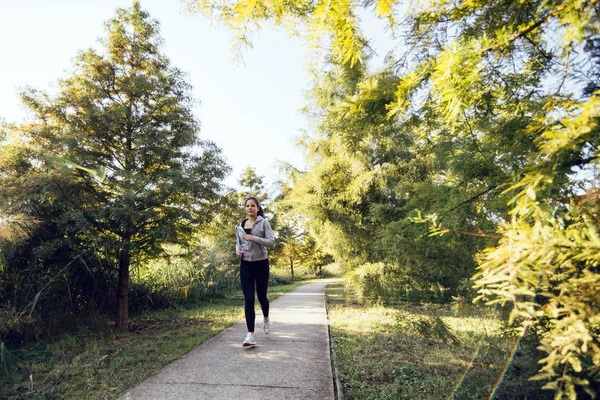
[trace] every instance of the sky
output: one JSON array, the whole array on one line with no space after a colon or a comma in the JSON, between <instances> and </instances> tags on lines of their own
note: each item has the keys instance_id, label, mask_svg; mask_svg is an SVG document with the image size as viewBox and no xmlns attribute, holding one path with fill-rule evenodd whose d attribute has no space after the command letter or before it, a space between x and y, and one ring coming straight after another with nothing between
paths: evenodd
<instances>
[{"instance_id":1,"label":"sky","mask_svg":"<svg viewBox=\"0 0 600 400\"><path fill-rule=\"evenodd\" d=\"M179 0L141 0L141 6L160 22L162 36L165 42L163 51L171 60L174 65L188 74L188 80L193 86L193 95L199 103L193 111L201 124L201 138L213 141L221 148L233 171L224 182L234 188L243 170L251 165L270 186L277 180L277 161L285 161L301 169L305 166L303 152L295 143L308 124L300 111L306 103L306 94L310 86L310 78L305 68L308 54L307 48L300 38L292 38L282 29L264 29L253 37L253 47L243 52L243 63L236 62L231 33L225 28L219 27L201 17L190 15ZM99 49L98 38L104 37L104 22L113 17L117 7L131 7L131 0L0 0L0 52L4 61L0 64L0 117L9 122L21 122L29 115L18 99L18 90L27 86L52 92L58 79L69 76L73 58L78 51L93 47ZM362 15L366 37L371 40L377 55L372 61L375 68L394 44L385 32L383 23L368 14Z\"/></svg>"}]
</instances>

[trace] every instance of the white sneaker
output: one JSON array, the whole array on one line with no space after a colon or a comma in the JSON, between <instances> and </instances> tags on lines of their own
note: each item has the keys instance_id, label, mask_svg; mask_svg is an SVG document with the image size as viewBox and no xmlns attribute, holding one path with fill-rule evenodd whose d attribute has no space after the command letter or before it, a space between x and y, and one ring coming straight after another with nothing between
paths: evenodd
<instances>
[{"instance_id":1,"label":"white sneaker","mask_svg":"<svg viewBox=\"0 0 600 400\"><path fill-rule=\"evenodd\" d=\"M255 346L257 342L256 341L254 334L249 332L246 336L243 342L243 346L245 347L250 346Z\"/></svg>"},{"instance_id":2,"label":"white sneaker","mask_svg":"<svg viewBox=\"0 0 600 400\"><path fill-rule=\"evenodd\" d=\"M267 334L270 332L271 327L270 318L268 317L264 319L263 328L264 333Z\"/></svg>"}]
</instances>

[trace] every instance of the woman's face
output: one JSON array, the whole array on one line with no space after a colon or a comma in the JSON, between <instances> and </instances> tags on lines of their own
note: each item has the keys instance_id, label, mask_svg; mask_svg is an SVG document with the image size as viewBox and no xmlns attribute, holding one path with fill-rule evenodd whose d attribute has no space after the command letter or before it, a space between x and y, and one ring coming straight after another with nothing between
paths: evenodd
<instances>
[{"instance_id":1,"label":"woman's face","mask_svg":"<svg viewBox=\"0 0 600 400\"><path fill-rule=\"evenodd\" d=\"M258 207L254 200L251 199L247 201L245 206L246 208L246 213L248 217L250 217L254 218L257 216L258 208Z\"/></svg>"}]
</instances>

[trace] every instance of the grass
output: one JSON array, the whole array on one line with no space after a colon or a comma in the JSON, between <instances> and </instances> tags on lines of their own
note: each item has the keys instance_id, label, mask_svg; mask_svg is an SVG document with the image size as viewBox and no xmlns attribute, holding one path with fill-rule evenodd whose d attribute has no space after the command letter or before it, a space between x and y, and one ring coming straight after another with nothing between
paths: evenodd
<instances>
[{"instance_id":1,"label":"grass","mask_svg":"<svg viewBox=\"0 0 600 400\"><path fill-rule=\"evenodd\" d=\"M139 383L156 371L217 334L243 318L243 295L239 291L232 295L193 307L172 309L148 313L132 318L133 332L122 334L109 328L109 321L104 321L101 329L87 330L24 346L11 352L11 356L16 360L17 371L8 377L0 375L0 399L52 399L65 398L88 399L112 399ZM269 299L274 299L307 281L269 287Z\"/></svg>"},{"instance_id":2,"label":"grass","mask_svg":"<svg viewBox=\"0 0 600 400\"><path fill-rule=\"evenodd\" d=\"M515 341L500 335L498 321L476 315L461 317L453 315L448 306L419 306L406 304L398 307L366 306L353 303L345 296L342 282L327 286L328 317L338 359L339 376L347 399L408 399L412 400L423 399L488 399L506 365ZM552 399L554 393L540 389L543 383L526 380L538 369L537 361L520 354L509 364L506 376L493 399ZM443 321L442 328L428 322L436 319L430 316L432 311ZM461 377L476 353L475 361L460 385ZM485 329L489 335L476 352Z\"/></svg>"}]
</instances>

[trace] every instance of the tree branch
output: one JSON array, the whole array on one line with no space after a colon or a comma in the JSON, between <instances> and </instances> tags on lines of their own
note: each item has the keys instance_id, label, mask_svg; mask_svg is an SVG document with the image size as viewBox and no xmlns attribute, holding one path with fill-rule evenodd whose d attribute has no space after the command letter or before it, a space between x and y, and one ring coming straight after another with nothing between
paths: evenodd
<instances>
[{"instance_id":1,"label":"tree branch","mask_svg":"<svg viewBox=\"0 0 600 400\"><path fill-rule=\"evenodd\" d=\"M476 199L481 196L486 194L491 191L501 186L502 185L493 185L486 190L473 196L470 198L454 206L450 209L445 212L441 217L438 223L439 224L445 217L447 215L454 210L465 204L470 202Z\"/></svg>"},{"instance_id":2,"label":"tree branch","mask_svg":"<svg viewBox=\"0 0 600 400\"><path fill-rule=\"evenodd\" d=\"M511 43L520 38L526 35L542 25L542 24L546 22L551 18L555 16L567 8L567 4L563 4L555 9L551 12L538 20L525 29L514 34L507 40L488 47L481 51L486 52L496 50L506 45Z\"/></svg>"},{"instance_id":3,"label":"tree branch","mask_svg":"<svg viewBox=\"0 0 600 400\"><path fill-rule=\"evenodd\" d=\"M469 236L482 237L499 239L502 238L502 235L494 235L482 233L474 233L462 231L446 228L445 228L441 231L446 232L451 232L465 235Z\"/></svg>"}]
</instances>

